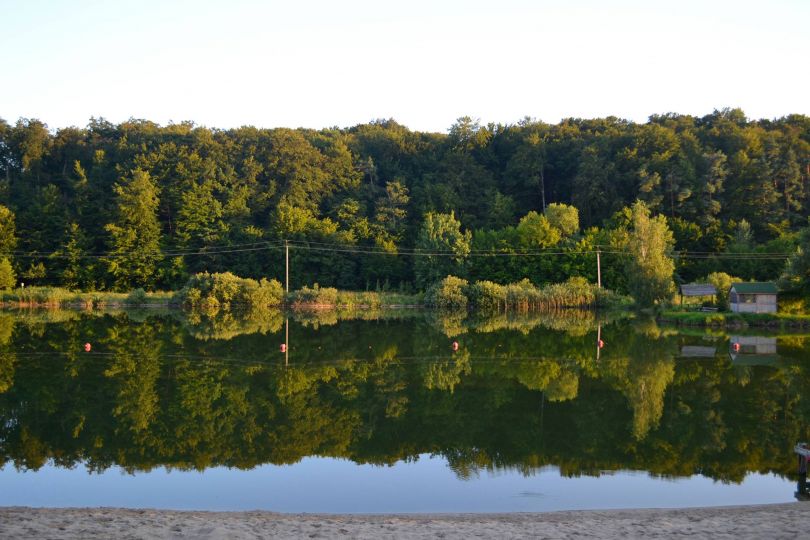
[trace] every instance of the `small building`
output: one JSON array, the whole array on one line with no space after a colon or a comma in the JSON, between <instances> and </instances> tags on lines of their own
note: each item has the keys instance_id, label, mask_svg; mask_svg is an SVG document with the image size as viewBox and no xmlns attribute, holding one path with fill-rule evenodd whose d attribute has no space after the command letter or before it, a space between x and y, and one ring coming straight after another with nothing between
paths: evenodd
<instances>
[{"instance_id":1,"label":"small building","mask_svg":"<svg viewBox=\"0 0 810 540\"><path fill-rule=\"evenodd\" d=\"M741 283L733 283L729 293L731 312L750 313L777 313L777 300L778 290L775 284L771 282L745 282Z\"/></svg>"},{"instance_id":2,"label":"small building","mask_svg":"<svg viewBox=\"0 0 810 540\"><path fill-rule=\"evenodd\" d=\"M680 300L680 304L683 305L683 297L711 297L713 302L717 292L715 286L709 283L693 283L691 284L683 284L679 286Z\"/></svg>"}]
</instances>

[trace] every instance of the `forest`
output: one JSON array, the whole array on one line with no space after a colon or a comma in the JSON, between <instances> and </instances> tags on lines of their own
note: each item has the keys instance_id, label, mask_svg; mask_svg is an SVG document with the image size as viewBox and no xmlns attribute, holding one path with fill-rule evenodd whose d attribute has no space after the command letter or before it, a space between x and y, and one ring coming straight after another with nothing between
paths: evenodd
<instances>
[{"instance_id":1,"label":"forest","mask_svg":"<svg viewBox=\"0 0 810 540\"><path fill-rule=\"evenodd\" d=\"M378 120L348 128L310 129L206 128L187 122L163 126L141 119L116 124L93 118L86 127L51 130L39 119L0 120L0 275L10 270L18 284L59 286L75 290L178 290L196 272L228 272L247 278L284 280L284 246L290 245L291 287L316 284L355 290L424 290L429 284L450 274L473 281L559 283L577 275L596 282L596 251L601 251L602 279L608 288L626 293L626 239L637 200L667 228L663 243L674 262L674 282L690 282L721 271L743 279L772 280L803 288L810 284L810 117L797 114L774 120L749 120L740 109L722 109L702 117L672 114L654 115L643 125L611 117L600 119L566 119L555 125L527 119L511 125L484 124L462 117L444 134L413 131L392 120Z\"/></svg>"}]
</instances>

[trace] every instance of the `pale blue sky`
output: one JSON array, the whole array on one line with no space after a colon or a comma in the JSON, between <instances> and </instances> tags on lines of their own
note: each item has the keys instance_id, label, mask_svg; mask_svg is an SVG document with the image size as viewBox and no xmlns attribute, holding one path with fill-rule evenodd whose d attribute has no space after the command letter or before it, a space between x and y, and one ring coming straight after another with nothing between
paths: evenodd
<instances>
[{"instance_id":1,"label":"pale blue sky","mask_svg":"<svg viewBox=\"0 0 810 540\"><path fill-rule=\"evenodd\" d=\"M53 128L86 125L91 115L117 122L133 117L164 123L188 120L211 127L227 128L242 125L304 127L348 126L390 116L413 129L445 132L458 116L468 115L486 122L515 123L526 115L551 123L566 117L599 117L612 115L642 122L651 114L669 112L702 115L723 107L742 107L750 118L773 118L792 113L810 114L810 0L546 1L493 0L487 1L260 1L0 0L0 117L12 123L19 117L39 118Z\"/></svg>"}]
</instances>

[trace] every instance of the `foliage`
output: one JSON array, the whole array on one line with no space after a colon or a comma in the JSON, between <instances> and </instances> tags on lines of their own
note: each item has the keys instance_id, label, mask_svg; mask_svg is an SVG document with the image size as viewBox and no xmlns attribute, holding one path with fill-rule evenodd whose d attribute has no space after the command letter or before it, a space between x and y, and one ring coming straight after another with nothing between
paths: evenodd
<instances>
[{"instance_id":1,"label":"foliage","mask_svg":"<svg viewBox=\"0 0 810 540\"><path fill-rule=\"evenodd\" d=\"M7 257L2 257L0 260L0 289L6 290L13 288L16 284L16 275Z\"/></svg>"},{"instance_id":2,"label":"foliage","mask_svg":"<svg viewBox=\"0 0 810 540\"><path fill-rule=\"evenodd\" d=\"M425 294L425 301L426 305L442 309L461 310L467 307L468 301L465 290L468 285L466 280L450 275L449 275L428 288Z\"/></svg>"},{"instance_id":3,"label":"foliage","mask_svg":"<svg viewBox=\"0 0 810 540\"><path fill-rule=\"evenodd\" d=\"M155 284L156 265L160 259L160 226L157 215L158 203L158 190L152 181L149 173L140 169L134 169L129 177L122 178L115 188L117 212L117 222L107 224L106 229L110 236L110 258L108 262L109 270L115 278L115 284L119 289L137 285L149 287Z\"/></svg>"},{"instance_id":4,"label":"foliage","mask_svg":"<svg viewBox=\"0 0 810 540\"><path fill-rule=\"evenodd\" d=\"M545 209L544 214L551 226L559 231L563 237L571 236L579 232L580 228L579 217L579 213L576 207L558 203L551 203Z\"/></svg>"},{"instance_id":5,"label":"foliage","mask_svg":"<svg viewBox=\"0 0 810 540\"><path fill-rule=\"evenodd\" d=\"M343 129L208 129L189 122L163 126L141 119L116 124L93 118L86 127L51 130L41 120L21 118L15 123L0 122L0 250L25 283L85 290L178 289L196 272L227 272L255 280L284 278L283 240L290 241L291 287L314 283L346 290L368 290L384 280L404 291L422 289L450 273L474 281L513 283L526 278L538 285L561 282L575 275L596 281L596 248L610 246L602 255L603 283L622 294L639 285L623 267L630 205L642 200L652 215L665 215L679 256L674 262L679 281L690 282L717 271L749 280L775 280L785 268L780 254L809 251L798 231L807 225L810 191L806 189L810 149L810 120L802 114L771 120L750 120L739 109L722 109L700 117L672 114L654 115L644 124L614 118L566 119L554 125L528 120L511 125L482 125L467 117L460 118L446 134L414 132L392 120L380 120ZM784 284L804 288L801 258L797 253ZM415 248L438 254L413 256Z\"/></svg>"},{"instance_id":6,"label":"foliage","mask_svg":"<svg viewBox=\"0 0 810 540\"><path fill-rule=\"evenodd\" d=\"M810 225L801 230L799 236L798 245L795 251L788 261L783 275L781 281L782 287L801 290L806 294L810 294Z\"/></svg>"},{"instance_id":7,"label":"foliage","mask_svg":"<svg viewBox=\"0 0 810 540\"><path fill-rule=\"evenodd\" d=\"M209 314L214 314L221 310L226 311L233 309L254 310L282 304L284 300L283 289L280 283L275 280L264 280L259 281L238 277L230 273L210 273L204 272L193 275L186 284L177 294L178 301L186 308Z\"/></svg>"},{"instance_id":8,"label":"foliage","mask_svg":"<svg viewBox=\"0 0 810 540\"><path fill-rule=\"evenodd\" d=\"M470 231L461 232L461 223L455 218L454 211L447 214L429 212L425 215L425 219L416 242L416 248L427 254L417 257L414 264L415 277L417 285L424 287L455 270L463 269L464 258L470 253L470 246L472 238Z\"/></svg>"},{"instance_id":9,"label":"foliage","mask_svg":"<svg viewBox=\"0 0 810 540\"><path fill-rule=\"evenodd\" d=\"M572 308L613 307L628 303L628 300L608 290L602 289L580 277L573 277L562 283L554 284L538 287L525 279L515 283L501 285L487 281L478 281L468 285L465 280L452 276L448 276L428 289L425 299L427 305L436 307L457 309L466 308L468 304L484 311L500 311L504 310L527 311L545 311Z\"/></svg>"},{"instance_id":10,"label":"foliage","mask_svg":"<svg viewBox=\"0 0 810 540\"><path fill-rule=\"evenodd\" d=\"M627 248L629 253L626 266L629 292L641 307L647 307L670 299L675 290L673 281L674 263L669 254L674 244L674 239L663 215L651 217L647 205L638 200L632 207L632 227L628 235Z\"/></svg>"},{"instance_id":11,"label":"foliage","mask_svg":"<svg viewBox=\"0 0 810 540\"><path fill-rule=\"evenodd\" d=\"M733 283L743 281L742 279L735 277L723 272L713 272L706 277L706 281L714 286L716 290L716 302L718 307L724 310L730 310L729 299L729 292Z\"/></svg>"},{"instance_id":12,"label":"foliage","mask_svg":"<svg viewBox=\"0 0 810 540\"><path fill-rule=\"evenodd\" d=\"M293 305L308 305L333 306L338 303L338 290L330 287L320 287L317 282L311 287L304 286L293 294Z\"/></svg>"},{"instance_id":13,"label":"foliage","mask_svg":"<svg viewBox=\"0 0 810 540\"><path fill-rule=\"evenodd\" d=\"M488 281L476 281L468 286L466 290L466 294L471 304L484 311L498 311L505 310L507 306L507 287Z\"/></svg>"}]
</instances>

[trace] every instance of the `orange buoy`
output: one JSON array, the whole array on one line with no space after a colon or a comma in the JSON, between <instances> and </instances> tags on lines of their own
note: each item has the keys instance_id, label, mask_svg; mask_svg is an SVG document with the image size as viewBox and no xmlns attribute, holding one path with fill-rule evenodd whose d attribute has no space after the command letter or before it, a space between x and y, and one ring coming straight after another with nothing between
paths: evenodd
<instances>
[{"instance_id":1,"label":"orange buoy","mask_svg":"<svg viewBox=\"0 0 810 540\"><path fill-rule=\"evenodd\" d=\"M84 351L86 352L90 352L92 348L91 344L89 342L84 344Z\"/></svg>"},{"instance_id":2,"label":"orange buoy","mask_svg":"<svg viewBox=\"0 0 810 540\"><path fill-rule=\"evenodd\" d=\"M603 340L599 339L597 343L599 349L603 348L605 344Z\"/></svg>"},{"instance_id":3,"label":"orange buoy","mask_svg":"<svg viewBox=\"0 0 810 540\"><path fill-rule=\"evenodd\" d=\"M281 344L280 347L280 352L285 353L287 349L287 345L285 344Z\"/></svg>"},{"instance_id":4,"label":"orange buoy","mask_svg":"<svg viewBox=\"0 0 810 540\"><path fill-rule=\"evenodd\" d=\"M451 347L453 351L457 351L459 349L459 345L458 342L454 341L451 346Z\"/></svg>"}]
</instances>

